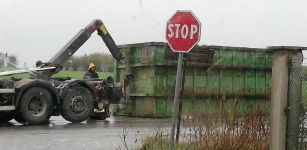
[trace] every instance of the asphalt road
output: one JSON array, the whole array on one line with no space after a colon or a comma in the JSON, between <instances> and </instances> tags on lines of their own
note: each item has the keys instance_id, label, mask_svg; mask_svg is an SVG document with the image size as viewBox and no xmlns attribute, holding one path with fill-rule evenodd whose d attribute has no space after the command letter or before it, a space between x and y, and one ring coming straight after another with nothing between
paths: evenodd
<instances>
[{"instance_id":1,"label":"asphalt road","mask_svg":"<svg viewBox=\"0 0 307 150\"><path fill-rule=\"evenodd\" d=\"M170 120L164 119L135 118L121 117L112 117L105 120L91 120L76 124L69 123L60 117L52 117L49 124L36 126L25 126L20 124L13 120L10 123L0 126L0 149L7 150L80 150L101 150L126 149L124 143L127 143L128 149L135 149L141 146L141 142L143 137L154 135L157 131L168 132L170 125ZM126 142L122 142L124 135L127 135Z\"/></svg>"}]
</instances>

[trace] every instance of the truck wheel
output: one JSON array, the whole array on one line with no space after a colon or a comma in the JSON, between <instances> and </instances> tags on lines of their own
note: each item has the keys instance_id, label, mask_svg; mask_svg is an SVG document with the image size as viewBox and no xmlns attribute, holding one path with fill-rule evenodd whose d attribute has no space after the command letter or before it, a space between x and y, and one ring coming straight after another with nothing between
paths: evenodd
<instances>
[{"instance_id":1,"label":"truck wheel","mask_svg":"<svg viewBox=\"0 0 307 150\"><path fill-rule=\"evenodd\" d=\"M15 112L14 116L13 117L16 121L22 124L26 124L26 122L21 113L19 112Z\"/></svg>"},{"instance_id":2,"label":"truck wheel","mask_svg":"<svg viewBox=\"0 0 307 150\"><path fill-rule=\"evenodd\" d=\"M52 114L53 108L53 103L51 95L46 89L37 87L35 87L28 89L23 95L20 104L20 111L23 117L27 123L34 125L47 123L50 118Z\"/></svg>"},{"instance_id":3,"label":"truck wheel","mask_svg":"<svg viewBox=\"0 0 307 150\"><path fill-rule=\"evenodd\" d=\"M1 123L6 123L12 119L13 119L13 113L11 112L1 112L0 115L0 123L3 124Z\"/></svg>"},{"instance_id":4,"label":"truck wheel","mask_svg":"<svg viewBox=\"0 0 307 150\"><path fill-rule=\"evenodd\" d=\"M94 107L93 98L90 91L84 87L77 85L79 86L74 86L69 89L65 94L63 97L62 101L61 106L62 117L68 121L72 122L73 123L79 123L86 120L90 115L93 111Z\"/></svg>"}]
</instances>

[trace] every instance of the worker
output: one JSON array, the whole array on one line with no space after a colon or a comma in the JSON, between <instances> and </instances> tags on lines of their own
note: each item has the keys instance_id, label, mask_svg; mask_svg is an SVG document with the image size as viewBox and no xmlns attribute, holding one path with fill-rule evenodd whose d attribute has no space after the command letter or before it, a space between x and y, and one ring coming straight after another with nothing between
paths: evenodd
<instances>
[{"instance_id":1,"label":"worker","mask_svg":"<svg viewBox=\"0 0 307 150\"><path fill-rule=\"evenodd\" d=\"M83 78L86 79L95 79L99 78L98 74L96 72L96 65L94 63L90 63L88 67L88 71L85 73ZM106 114L106 117L109 117L110 115L109 107L110 105L108 101L109 100L102 100L100 99L97 104L99 109L102 110L103 108ZM98 85L95 85L95 87L97 91L97 93L101 93L102 87L100 84L96 84Z\"/></svg>"},{"instance_id":2,"label":"worker","mask_svg":"<svg viewBox=\"0 0 307 150\"><path fill-rule=\"evenodd\" d=\"M31 73L30 72L29 78L32 79L36 79L42 77L42 74L40 72L34 71ZM40 60L36 61L36 68L40 68L39 69L44 67L44 63Z\"/></svg>"},{"instance_id":3,"label":"worker","mask_svg":"<svg viewBox=\"0 0 307 150\"><path fill-rule=\"evenodd\" d=\"M96 65L94 63L90 63L88 67L88 70L84 75L83 79L86 79L99 78L98 74L96 72Z\"/></svg>"},{"instance_id":4,"label":"worker","mask_svg":"<svg viewBox=\"0 0 307 150\"><path fill-rule=\"evenodd\" d=\"M39 61L36 61L36 68L42 68L44 66L42 61L41 60L37 60Z\"/></svg>"}]
</instances>

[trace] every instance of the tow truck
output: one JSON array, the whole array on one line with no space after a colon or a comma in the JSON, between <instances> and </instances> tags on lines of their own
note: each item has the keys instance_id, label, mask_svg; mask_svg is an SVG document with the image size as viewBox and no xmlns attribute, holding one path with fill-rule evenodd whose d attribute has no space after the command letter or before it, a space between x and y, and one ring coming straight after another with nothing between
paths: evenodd
<instances>
[{"instance_id":1,"label":"tow truck","mask_svg":"<svg viewBox=\"0 0 307 150\"><path fill-rule=\"evenodd\" d=\"M73 123L78 123L84 121L90 117L102 119L109 117L107 110L104 110L98 106L101 101L105 101L109 103L119 103L122 94L120 86L116 86L111 76L106 79L96 79L82 80L72 79L68 77L58 78L52 78L53 75L61 71L65 62L90 38L93 32L97 31L97 33L102 39L112 55L118 63L123 63L124 59L117 46L101 20L95 19L84 28L77 33L67 44L46 63L44 63L44 67L40 68L34 68L11 71L0 72L0 76L5 76L17 74L29 73L32 78L28 79L17 79L13 78L9 79L0 79L0 123L7 122L12 119L14 119L23 124L29 124L34 125L47 123L51 116L58 116L60 115L65 119Z\"/></svg>"}]
</instances>

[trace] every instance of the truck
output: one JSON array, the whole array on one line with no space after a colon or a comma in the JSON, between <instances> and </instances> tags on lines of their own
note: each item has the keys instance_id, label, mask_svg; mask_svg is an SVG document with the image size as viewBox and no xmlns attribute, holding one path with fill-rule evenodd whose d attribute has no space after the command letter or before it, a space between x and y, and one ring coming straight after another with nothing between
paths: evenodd
<instances>
[{"instance_id":1,"label":"truck","mask_svg":"<svg viewBox=\"0 0 307 150\"><path fill-rule=\"evenodd\" d=\"M73 123L78 123L84 121L90 117L98 119L105 119L110 116L108 114L108 108L110 103L118 103L122 97L121 86L115 83L112 77L108 77L107 79L93 79L83 80L71 79L70 77L54 78L51 76L61 71L65 62L90 38L93 32L97 31L97 34L101 37L111 54L118 63L123 63L124 59L117 46L101 20L95 19L82 29L47 62L46 62L42 68L34 68L11 71L1 72L0 76L5 76L24 73L29 73L32 78L26 79L20 79L12 78L10 79L0 78L0 123L8 122L12 119L14 119L20 123L25 124L35 125L47 123L51 116L58 116L60 115L65 119ZM104 107L99 107L100 103L104 104Z\"/></svg>"}]
</instances>

